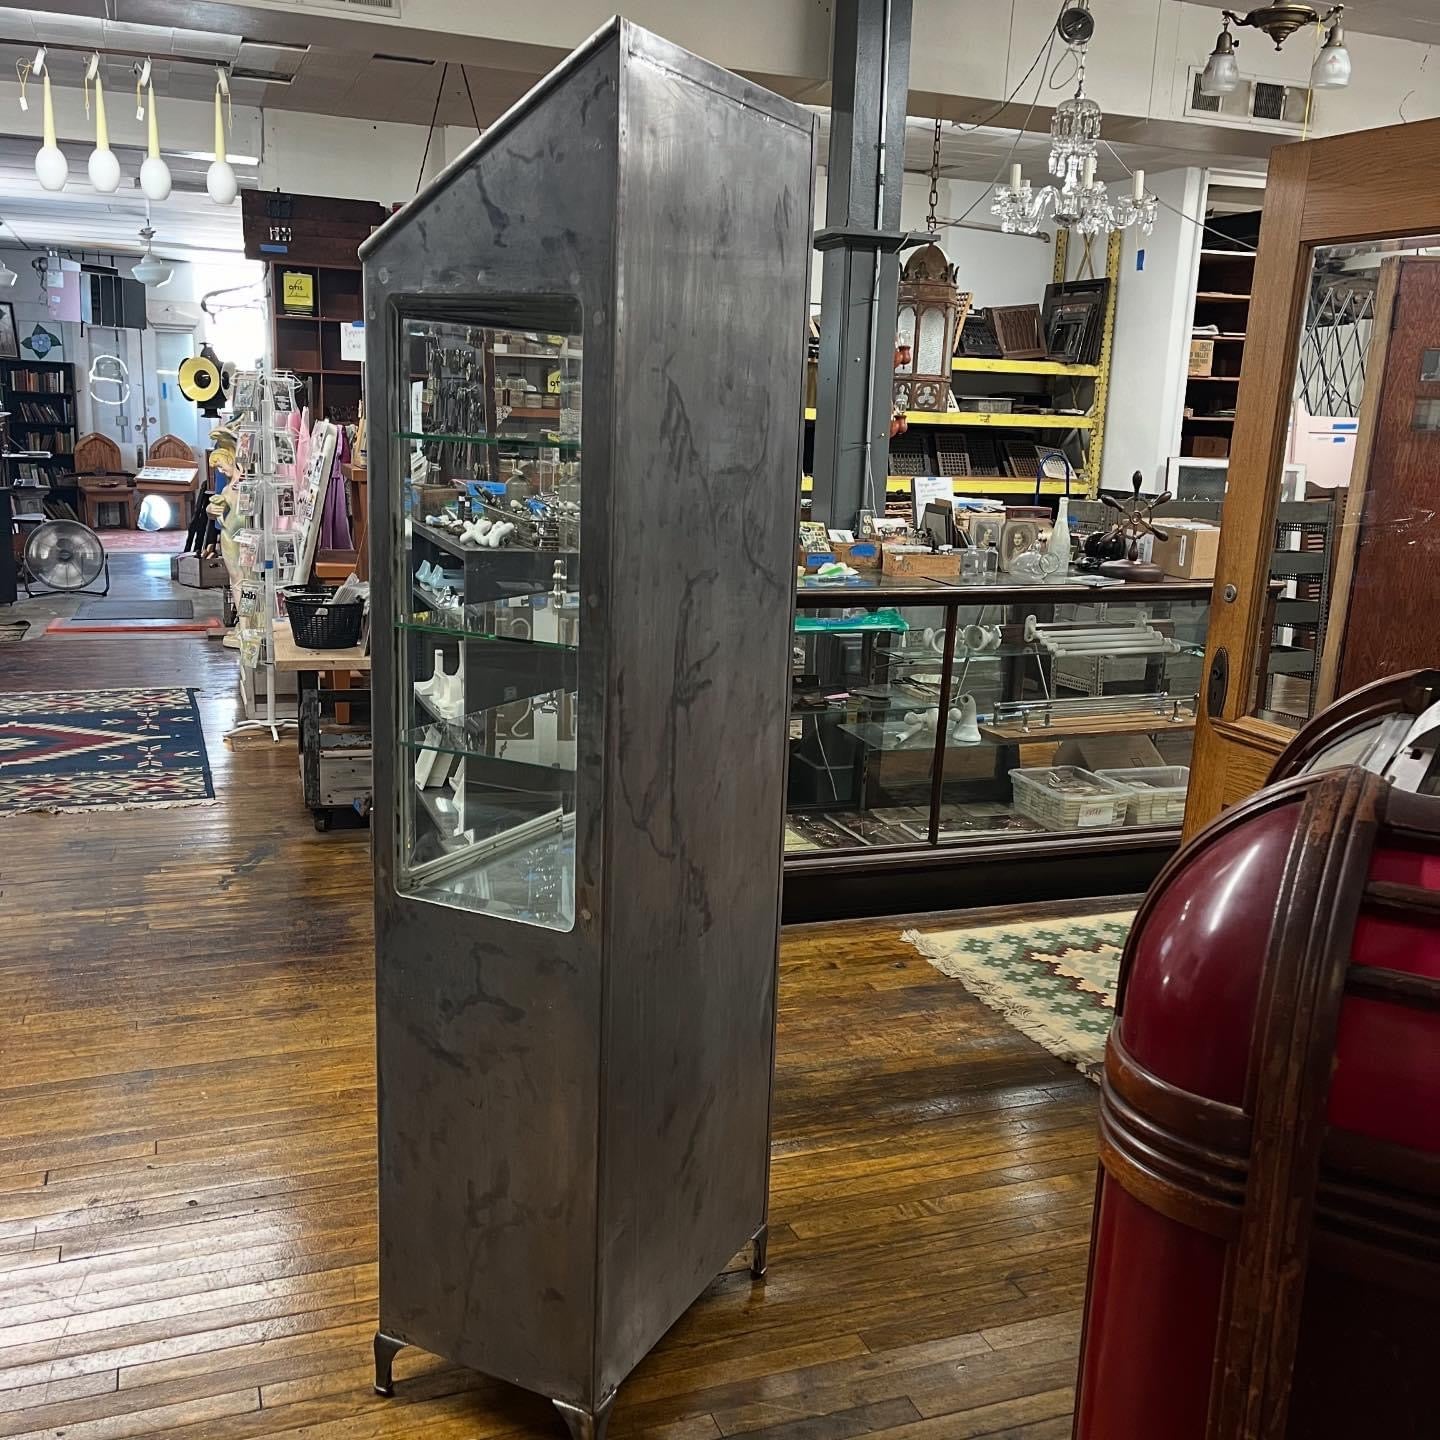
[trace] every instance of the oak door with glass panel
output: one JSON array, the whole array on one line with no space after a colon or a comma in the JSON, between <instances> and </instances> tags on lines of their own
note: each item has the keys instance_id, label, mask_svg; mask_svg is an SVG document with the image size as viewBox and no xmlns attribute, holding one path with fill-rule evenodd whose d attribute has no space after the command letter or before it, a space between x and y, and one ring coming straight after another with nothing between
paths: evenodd
<instances>
[{"instance_id":1,"label":"oak door with glass panel","mask_svg":"<svg viewBox=\"0 0 1440 1440\"><path fill-rule=\"evenodd\" d=\"M1188 835L1264 784L1276 758L1306 717L1361 684L1410 667L1440 663L1440 525L1440 416L1440 185L1414 181L1440 172L1440 119L1278 148L1270 161L1215 581L1204 689L1185 824ZM1304 610L1289 586L1277 596L1271 574L1283 475L1305 437L1324 430L1330 418L1341 448L1344 428L1359 429L1351 463L1315 465L1316 479L1344 518L1322 603L1302 639L1322 652L1303 684L1274 664L1273 647L1296 643L1280 612Z\"/></svg>"}]
</instances>

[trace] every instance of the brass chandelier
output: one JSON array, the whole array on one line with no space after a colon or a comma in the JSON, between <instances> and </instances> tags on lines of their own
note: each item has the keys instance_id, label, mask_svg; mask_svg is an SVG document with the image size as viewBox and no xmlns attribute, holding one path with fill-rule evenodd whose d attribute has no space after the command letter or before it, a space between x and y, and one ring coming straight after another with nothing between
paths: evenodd
<instances>
[{"instance_id":1,"label":"brass chandelier","mask_svg":"<svg viewBox=\"0 0 1440 1440\"><path fill-rule=\"evenodd\" d=\"M1342 28L1344 4L1334 4L1322 13L1313 5L1302 3L1277 3L1254 8L1242 15L1228 9L1223 11L1223 27L1201 77L1201 92L1207 95L1220 96L1232 93L1240 86L1240 76L1235 56L1237 42L1231 32L1231 25L1258 29L1270 37L1279 51L1291 36L1301 29L1313 25L1328 27L1326 38L1313 67L1311 82L1314 88L1341 88L1349 84L1351 63Z\"/></svg>"}]
</instances>

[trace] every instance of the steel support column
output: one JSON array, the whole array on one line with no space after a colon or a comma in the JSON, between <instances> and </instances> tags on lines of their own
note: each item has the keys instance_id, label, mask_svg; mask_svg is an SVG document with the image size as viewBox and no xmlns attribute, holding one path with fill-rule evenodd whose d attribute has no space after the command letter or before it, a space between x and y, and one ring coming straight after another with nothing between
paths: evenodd
<instances>
[{"instance_id":1,"label":"steel support column","mask_svg":"<svg viewBox=\"0 0 1440 1440\"><path fill-rule=\"evenodd\" d=\"M829 138L819 366L812 497L812 518L849 528L861 507L883 510L887 464L899 269L898 246L903 182L904 126L908 87L912 0L834 0L831 125Z\"/></svg>"}]
</instances>

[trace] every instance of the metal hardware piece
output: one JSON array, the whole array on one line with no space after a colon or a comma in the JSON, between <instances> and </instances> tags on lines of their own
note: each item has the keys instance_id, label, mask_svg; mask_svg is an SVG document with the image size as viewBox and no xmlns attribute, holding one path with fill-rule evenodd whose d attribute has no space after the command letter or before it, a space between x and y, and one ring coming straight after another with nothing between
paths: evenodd
<instances>
[{"instance_id":1,"label":"metal hardware piece","mask_svg":"<svg viewBox=\"0 0 1440 1440\"><path fill-rule=\"evenodd\" d=\"M1223 712L1228 692L1229 670L1228 652L1222 647L1216 651L1212 661L1207 683L1206 698L1207 715L1211 718L1218 718Z\"/></svg>"}]
</instances>

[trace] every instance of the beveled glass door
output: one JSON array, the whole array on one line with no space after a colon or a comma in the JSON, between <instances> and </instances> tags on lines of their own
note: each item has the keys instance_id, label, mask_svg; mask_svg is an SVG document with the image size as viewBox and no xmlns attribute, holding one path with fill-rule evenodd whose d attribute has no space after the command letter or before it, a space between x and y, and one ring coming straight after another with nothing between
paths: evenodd
<instances>
[{"instance_id":1,"label":"beveled glass door","mask_svg":"<svg viewBox=\"0 0 1440 1440\"><path fill-rule=\"evenodd\" d=\"M1301 724L1333 699L1373 679L1440 660L1434 616L1440 606L1440 503L1440 181L1440 120L1283 147L1272 154L1238 401L1186 825L1188 835L1263 784L1276 757ZM1294 524L1297 508L1321 513L1321 523Z\"/></svg>"}]
</instances>

